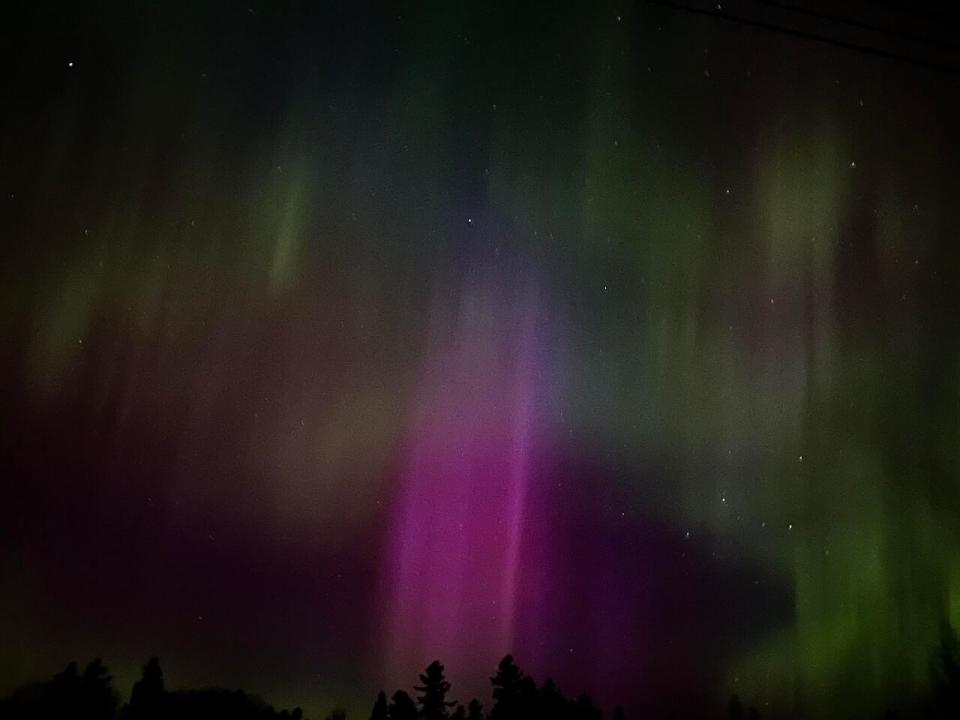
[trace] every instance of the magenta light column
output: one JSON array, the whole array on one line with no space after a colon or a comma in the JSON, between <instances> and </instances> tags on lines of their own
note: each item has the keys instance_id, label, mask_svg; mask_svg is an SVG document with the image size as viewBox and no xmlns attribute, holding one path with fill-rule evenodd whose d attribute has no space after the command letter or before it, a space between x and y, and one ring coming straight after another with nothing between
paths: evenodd
<instances>
[{"instance_id":1,"label":"magenta light column","mask_svg":"<svg viewBox=\"0 0 960 720\"><path fill-rule=\"evenodd\" d=\"M397 686L408 687L416 671L434 659L442 659L454 680L462 679L458 694L481 691L476 682L484 680L513 643L520 564L541 550L525 546L524 535L536 423L540 363L538 315L534 292L508 293L492 282L464 291L452 308L438 307L434 314L422 380L411 419L384 571L389 622L386 677Z\"/></svg>"}]
</instances>

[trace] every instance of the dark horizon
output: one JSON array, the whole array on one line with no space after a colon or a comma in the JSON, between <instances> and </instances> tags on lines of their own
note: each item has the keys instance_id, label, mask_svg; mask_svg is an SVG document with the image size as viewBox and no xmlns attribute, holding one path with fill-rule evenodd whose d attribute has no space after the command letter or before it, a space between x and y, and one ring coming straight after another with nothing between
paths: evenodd
<instances>
[{"instance_id":1,"label":"dark horizon","mask_svg":"<svg viewBox=\"0 0 960 720\"><path fill-rule=\"evenodd\" d=\"M160 660L154 655L144 665L125 702L108 668L98 656L82 669L75 660L49 680L25 684L7 698L0 698L0 715L11 720L44 720L69 716L89 720L217 720L221 718L235 720L313 720L299 708L277 708L259 696L239 689L217 688L173 688L168 685ZM510 654L501 659L489 680L488 696L457 699L442 662L434 660L418 675L419 682L391 692L380 690L371 708L368 720L523 720L545 718L556 720L626 720L627 716L619 703L611 709L598 706L588 693L566 694L551 677L539 682L520 667ZM942 625L938 646L930 652L931 689L927 694L894 698L884 711L883 720L898 718L953 718L960 709L960 638L947 622ZM669 696L660 688L651 691L633 717L654 718L717 718L724 716L732 720L768 718L804 718L807 712L800 698L781 698L758 705L746 705L735 691L724 704L688 694ZM334 706L324 716L326 720L347 720L347 710Z\"/></svg>"}]
</instances>

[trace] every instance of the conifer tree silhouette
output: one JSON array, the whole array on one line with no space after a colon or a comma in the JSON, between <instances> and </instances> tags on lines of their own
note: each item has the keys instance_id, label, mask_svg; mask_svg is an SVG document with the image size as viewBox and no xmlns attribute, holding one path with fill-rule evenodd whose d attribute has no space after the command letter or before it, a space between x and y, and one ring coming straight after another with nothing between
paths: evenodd
<instances>
[{"instance_id":1,"label":"conifer tree silhouette","mask_svg":"<svg viewBox=\"0 0 960 720\"><path fill-rule=\"evenodd\" d=\"M434 661L426 669L424 673L419 676L421 684L413 689L422 694L416 698L420 708L419 716L423 720L445 720L449 717L448 708L455 706L455 702L446 701L446 695L452 686L444 677L444 666L438 661Z\"/></svg>"},{"instance_id":2,"label":"conifer tree silhouette","mask_svg":"<svg viewBox=\"0 0 960 720\"><path fill-rule=\"evenodd\" d=\"M555 682L552 678L547 678L544 682L538 694L538 716L545 718L556 718L561 717L567 714L566 701L560 692Z\"/></svg>"},{"instance_id":3,"label":"conifer tree silhouette","mask_svg":"<svg viewBox=\"0 0 960 720\"><path fill-rule=\"evenodd\" d=\"M743 707L739 697L735 694L733 694L730 699L727 706L727 713L730 720L743 720Z\"/></svg>"},{"instance_id":4,"label":"conifer tree silhouette","mask_svg":"<svg viewBox=\"0 0 960 720\"><path fill-rule=\"evenodd\" d=\"M490 679L493 686L493 695L495 702L490 714L491 720L519 720L529 713L536 689L532 679L525 675L516 664L512 656L507 654L498 665L497 673Z\"/></svg>"},{"instance_id":5,"label":"conifer tree silhouette","mask_svg":"<svg viewBox=\"0 0 960 720\"><path fill-rule=\"evenodd\" d=\"M388 720L388 707L387 698L385 692L381 690L378 694L372 710L370 720Z\"/></svg>"},{"instance_id":6,"label":"conifer tree silhouette","mask_svg":"<svg viewBox=\"0 0 960 720\"><path fill-rule=\"evenodd\" d=\"M581 694L577 699L573 709L576 720L600 720L601 714L599 710L594 704L591 698L585 694Z\"/></svg>"},{"instance_id":7,"label":"conifer tree silhouette","mask_svg":"<svg viewBox=\"0 0 960 720\"><path fill-rule=\"evenodd\" d=\"M43 706L44 714L50 717L65 717L75 714L79 705L80 697L81 679L77 662L72 660L63 671L55 675L45 689L44 697L40 701Z\"/></svg>"},{"instance_id":8,"label":"conifer tree silhouette","mask_svg":"<svg viewBox=\"0 0 960 720\"><path fill-rule=\"evenodd\" d=\"M346 720L346 711L341 708L334 708L325 720Z\"/></svg>"},{"instance_id":9,"label":"conifer tree silhouette","mask_svg":"<svg viewBox=\"0 0 960 720\"><path fill-rule=\"evenodd\" d=\"M481 703L476 699L472 699L468 705L467 714L467 720L484 720L484 715Z\"/></svg>"},{"instance_id":10,"label":"conifer tree silhouette","mask_svg":"<svg viewBox=\"0 0 960 720\"><path fill-rule=\"evenodd\" d=\"M389 720L418 720L418 714L416 706L414 702L406 692L402 690L398 690L394 694L388 709L388 716Z\"/></svg>"},{"instance_id":11,"label":"conifer tree silhouette","mask_svg":"<svg viewBox=\"0 0 960 720\"><path fill-rule=\"evenodd\" d=\"M934 705L938 716L945 718L955 718L960 717L960 641L955 630L944 620L941 624L939 646L931 665L931 675L934 698Z\"/></svg>"},{"instance_id":12,"label":"conifer tree silhouette","mask_svg":"<svg viewBox=\"0 0 960 720\"><path fill-rule=\"evenodd\" d=\"M163 673L157 657L151 657L143 667L141 679L134 683L131 693L129 704L125 716L131 720L154 720L164 715L164 697L165 691Z\"/></svg>"},{"instance_id":13,"label":"conifer tree silhouette","mask_svg":"<svg viewBox=\"0 0 960 720\"><path fill-rule=\"evenodd\" d=\"M82 720L107 720L113 717L116 708L117 700L111 685L112 677L100 658L96 658L86 667L80 682L78 702L73 715Z\"/></svg>"}]
</instances>

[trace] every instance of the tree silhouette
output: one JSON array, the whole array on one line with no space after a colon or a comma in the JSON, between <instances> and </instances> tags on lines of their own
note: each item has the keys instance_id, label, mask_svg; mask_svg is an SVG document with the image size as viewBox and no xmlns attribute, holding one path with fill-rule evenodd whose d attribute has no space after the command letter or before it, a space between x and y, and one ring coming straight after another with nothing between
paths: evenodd
<instances>
[{"instance_id":1,"label":"tree silhouette","mask_svg":"<svg viewBox=\"0 0 960 720\"><path fill-rule=\"evenodd\" d=\"M73 661L60 673L55 675L49 686L47 703L50 707L51 714L61 716L72 712L78 705L80 696L81 680L77 662Z\"/></svg>"},{"instance_id":2,"label":"tree silhouette","mask_svg":"<svg viewBox=\"0 0 960 720\"><path fill-rule=\"evenodd\" d=\"M472 699L468 705L467 714L467 720L484 720L482 705L477 699Z\"/></svg>"},{"instance_id":3,"label":"tree silhouette","mask_svg":"<svg viewBox=\"0 0 960 720\"><path fill-rule=\"evenodd\" d=\"M108 670L99 657L88 664L81 674L75 661L47 682L27 684L0 702L0 720L304 720L301 708L278 711L257 697L238 690L215 689L167 691L162 670L155 656L143 665L141 677L133 684L130 697L118 719L117 699ZM499 663L496 674L491 679L495 703L487 715L477 698L464 705L445 700L450 690L441 662L432 662L419 677L416 700L400 689L389 700L385 692L379 691L369 720L601 720L601 713L588 695L582 694L571 702L564 697L554 681L548 678L540 688L508 655ZM960 719L960 639L949 623L943 623L939 642L931 657L931 696L909 700L913 705L904 706L902 718ZM746 707L735 693L725 706L729 720L758 720L760 714L755 706ZM626 720L623 708L617 705L610 720ZM334 710L325 720L345 720L344 710ZM886 710L886 720L898 717L892 710ZM795 712L785 717L806 717ZM676 711L666 717L678 718Z\"/></svg>"},{"instance_id":4,"label":"tree silhouette","mask_svg":"<svg viewBox=\"0 0 960 720\"><path fill-rule=\"evenodd\" d=\"M538 709L537 716L544 718L560 718L567 714L566 709L567 702L559 691L556 684L552 678L547 678L539 691L539 695L537 705Z\"/></svg>"},{"instance_id":5,"label":"tree silhouette","mask_svg":"<svg viewBox=\"0 0 960 720\"><path fill-rule=\"evenodd\" d=\"M129 703L122 709L121 720L302 720L302 709L278 711L257 697L243 692L218 689L166 691L159 663L154 657L144 665L142 676L133 686ZM91 662L81 674L75 661L47 682L31 684L17 690L10 698L0 701L0 717L4 720L114 720L117 716L117 697L111 685L112 679L100 658ZM343 720L342 712L334 716Z\"/></svg>"},{"instance_id":6,"label":"tree silhouette","mask_svg":"<svg viewBox=\"0 0 960 720\"><path fill-rule=\"evenodd\" d=\"M960 717L960 641L955 630L945 620L941 625L939 646L931 665L932 685L934 696L934 703L938 716L945 718L955 718Z\"/></svg>"},{"instance_id":7,"label":"tree silhouette","mask_svg":"<svg viewBox=\"0 0 960 720\"><path fill-rule=\"evenodd\" d=\"M573 707L573 716L578 720L600 720L601 716L600 710L595 706L591 698L585 694L580 694Z\"/></svg>"},{"instance_id":8,"label":"tree silhouette","mask_svg":"<svg viewBox=\"0 0 960 720\"><path fill-rule=\"evenodd\" d=\"M388 720L388 707L387 698L385 692L381 690L378 694L372 710L370 720Z\"/></svg>"},{"instance_id":9,"label":"tree silhouette","mask_svg":"<svg viewBox=\"0 0 960 720\"><path fill-rule=\"evenodd\" d=\"M730 698L727 707L727 711L728 715L731 720L742 720L743 716L743 707L739 697L734 693Z\"/></svg>"},{"instance_id":10,"label":"tree silhouette","mask_svg":"<svg viewBox=\"0 0 960 720\"><path fill-rule=\"evenodd\" d=\"M497 673L490 679L493 686L493 695L495 702L490 714L491 720L520 720L529 716L536 702L536 686L532 679L523 673L514 661L512 655L506 655L498 665Z\"/></svg>"},{"instance_id":11,"label":"tree silhouette","mask_svg":"<svg viewBox=\"0 0 960 720\"><path fill-rule=\"evenodd\" d=\"M112 677L100 658L96 658L86 667L80 682L78 702L75 711L75 716L84 720L100 720L113 717L117 703L116 697L111 686Z\"/></svg>"},{"instance_id":12,"label":"tree silhouette","mask_svg":"<svg viewBox=\"0 0 960 720\"><path fill-rule=\"evenodd\" d=\"M414 702L406 692L402 690L398 690L394 694L388 709L388 714L389 720L418 720L418 714L416 706Z\"/></svg>"},{"instance_id":13,"label":"tree silhouette","mask_svg":"<svg viewBox=\"0 0 960 720\"><path fill-rule=\"evenodd\" d=\"M158 658L152 656L143 667L141 679L134 683L131 693L130 700L125 715L131 720L151 720L162 717L164 713L164 697L165 693L163 673Z\"/></svg>"},{"instance_id":14,"label":"tree silhouette","mask_svg":"<svg viewBox=\"0 0 960 720\"><path fill-rule=\"evenodd\" d=\"M490 679L494 689L493 694L494 699L499 702L517 695L519 691L521 681L524 675L520 669L516 664L512 656L508 654L499 662L497 673Z\"/></svg>"},{"instance_id":15,"label":"tree silhouette","mask_svg":"<svg viewBox=\"0 0 960 720\"><path fill-rule=\"evenodd\" d=\"M346 711L341 708L334 708L331 712L326 718L325 720L346 720Z\"/></svg>"},{"instance_id":16,"label":"tree silhouette","mask_svg":"<svg viewBox=\"0 0 960 720\"><path fill-rule=\"evenodd\" d=\"M426 669L424 673L419 676L421 684L413 689L422 694L417 697L417 702L420 707L420 719L425 720L445 720L449 717L448 708L453 706L457 703L445 701L446 695L452 686L444 677L444 666L438 661L434 661Z\"/></svg>"}]
</instances>

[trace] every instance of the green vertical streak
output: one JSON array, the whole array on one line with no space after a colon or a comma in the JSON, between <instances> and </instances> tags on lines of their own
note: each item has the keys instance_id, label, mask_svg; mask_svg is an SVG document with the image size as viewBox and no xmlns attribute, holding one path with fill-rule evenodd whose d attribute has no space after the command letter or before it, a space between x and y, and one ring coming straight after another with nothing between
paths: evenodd
<instances>
[{"instance_id":1,"label":"green vertical streak","mask_svg":"<svg viewBox=\"0 0 960 720\"><path fill-rule=\"evenodd\" d=\"M907 251L918 246L897 235L903 226L882 221L883 212L894 212L897 199L892 193L865 195L862 188L875 185L862 179L856 198L848 189L854 178L844 179L844 151L820 131L805 144L792 137L796 150L785 156L779 151L761 176L769 242L767 290L778 299L793 291L805 296L796 349L771 355L782 367L795 362L803 380L803 395L777 394L803 422L800 427L782 426L782 462L769 468L783 497L767 510L784 518L793 514L794 531L780 549L780 567L794 580L795 622L731 667L730 676L763 698L791 697L812 715L882 708L890 698L922 693L928 685L929 662L941 618L957 614L957 541L943 510L956 500L955 489L947 489L956 464L953 427L956 420L956 336L938 320L957 302L945 279L927 287L907 281L915 260ZM928 295L905 311L901 286ZM934 231L923 246L946 258ZM793 442L805 459L800 464L787 451ZM877 212L875 230L868 218Z\"/></svg>"}]
</instances>

